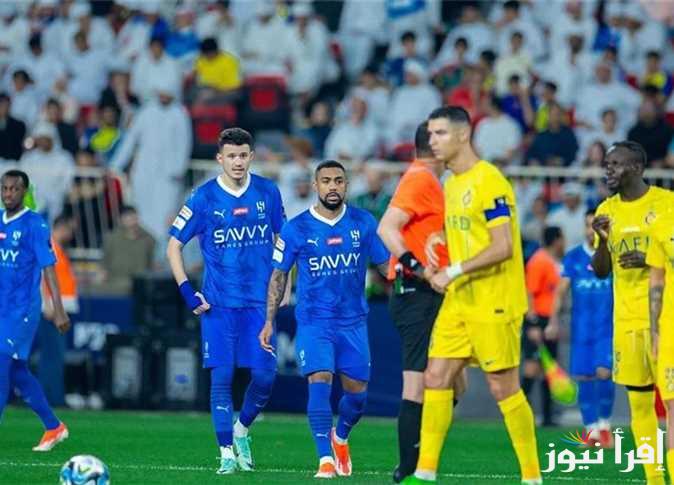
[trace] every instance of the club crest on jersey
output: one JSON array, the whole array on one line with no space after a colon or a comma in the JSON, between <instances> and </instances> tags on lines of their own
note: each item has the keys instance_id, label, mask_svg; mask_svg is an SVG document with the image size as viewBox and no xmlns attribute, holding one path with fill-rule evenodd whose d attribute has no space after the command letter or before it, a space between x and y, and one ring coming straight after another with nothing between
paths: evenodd
<instances>
[{"instance_id":1,"label":"club crest on jersey","mask_svg":"<svg viewBox=\"0 0 674 485\"><path fill-rule=\"evenodd\" d=\"M342 237L334 237L326 239L327 245L340 245L344 242L343 241Z\"/></svg>"},{"instance_id":2,"label":"club crest on jersey","mask_svg":"<svg viewBox=\"0 0 674 485\"><path fill-rule=\"evenodd\" d=\"M256 206L258 214L258 219L264 219L265 217L265 208L266 206L265 201L256 201Z\"/></svg>"},{"instance_id":3,"label":"club crest on jersey","mask_svg":"<svg viewBox=\"0 0 674 485\"><path fill-rule=\"evenodd\" d=\"M241 207L233 209L233 215L235 216L239 216L248 214L249 210L248 207Z\"/></svg>"},{"instance_id":4,"label":"club crest on jersey","mask_svg":"<svg viewBox=\"0 0 674 485\"><path fill-rule=\"evenodd\" d=\"M21 237L22 233L21 231L15 230L14 232L13 230L12 236L14 241L18 241Z\"/></svg>"},{"instance_id":5,"label":"club crest on jersey","mask_svg":"<svg viewBox=\"0 0 674 485\"><path fill-rule=\"evenodd\" d=\"M352 241L352 245L355 249L356 248L360 247L360 231L357 229L355 229L350 231L350 233Z\"/></svg>"},{"instance_id":6,"label":"club crest on jersey","mask_svg":"<svg viewBox=\"0 0 674 485\"><path fill-rule=\"evenodd\" d=\"M656 218L656 214L652 211L649 211L645 217L645 223L651 225L649 224L653 223Z\"/></svg>"}]
</instances>

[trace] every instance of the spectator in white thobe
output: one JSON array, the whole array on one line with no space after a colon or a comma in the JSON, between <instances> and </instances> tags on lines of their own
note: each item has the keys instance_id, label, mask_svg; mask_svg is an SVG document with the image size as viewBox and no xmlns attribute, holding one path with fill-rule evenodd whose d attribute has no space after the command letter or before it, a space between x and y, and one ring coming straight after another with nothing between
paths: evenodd
<instances>
[{"instance_id":1,"label":"spectator in white thobe","mask_svg":"<svg viewBox=\"0 0 674 485\"><path fill-rule=\"evenodd\" d=\"M473 143L477 152L483 159L502 164L506 164L514 161L518 153L518 149L521 143L522 139L521 129L515 120L508 115L503 113L501 109L497 98L491 97L489 101L487 110L488 116L482 119L476 126L473 138Z\"/></svg>"},{"instance_id":2,"label":"spectator in white thobe","mask_svg":"<svg viewBox=\"0 0 674 485\"><path fill-rule=\"evenodd\" d=\"M235 19L230 12L231 8L224 2L217 1L213 6L213 9L202 15L197 20L196 26L197 34L201 40L212 37L217 39L220 49L235 55L239 56L241 52L241 48L242 30L240 24Z\"/></svg>"},{"instance_id":3,"label":"spectator in white thobe","mask_svg":"<svg viewBox=\"0 0 674 485\"><path fill-rule=\"evenodd\" d=\"M407 60L404 67L405 77L405 84L393 92L389 112L386 139L390 149L401 143L413 142L417 126L428 117L433 110L441 106L442 101L440 94L436 88L428 83L427 70L422 64L414 60Z\"/></svg>"},{"instance_id":4,"label":"spectator in white thobe","mask_svg":"<svg viewBox=\"0 0 674 485\"><path fill-rule=\"evenodd\" d=\"M158 97L144 105L133 120L110 164L112 170L121 171L130 163L132 155L136 154L130 173L130 179L134 202L139 214L141 222L157 240L166 240L166 231L180 203L183 185L183 177L189 163L192 146L192 132L190 118L184 106L175 100L180 86L166 82L157 86Z\"/></svg>"},{"instance_id":5,"label":"spectator in white thobe","mask_svg":"<svg viewBox=\"0 0 674 485\"><path fill-rule=\"evenodd\" d=\"M70 20L67 26L63 30L63 40L65 43L62 49L63 54L67 56L74 54L77 50L76 43L74 37L77 32L84 32L86 36L87 42L93 51L102 51L108 54L112 54L115 43L115 39L114 34L106 18L98 17L92 17L90 4L85 2L77 2L70 7Z\"/></svg>"},{"instance_id":6,"label":"spectator in white thobe","mask_svg":"<svg viewBox=\"0 0 674 485\"><path fill-rule=\"evenodd\" d=\"M15 58L7 70L9 76L17 70L22 69L26 71L35 83L35 87L40 97L40 102L44 102L52 90L54 84L60 80L65 79L66 75L66 67L63 61L55 55L44 52L40 34L34 34L29 41L29 51Z\"/></svg>"},{"instance_id":7,"label":"spectator in white thobe","mask_svg":"<svg viewBox=\"0 0 674 485\"><path fill-rule=\"evenodd\" d=\"M451 29L435 59L434 64L441 66L449 64L454 57L454 48L456 40L460 38L466 39L467 43L467 50L465 56L467 62L473 64L477 64L481 53L485 50L493 50L495 42L494 29L483 20L478 6L474 4L468 4L463 7L459 23L455 28Z\"/></svg>"},{"instance_id":8,"label":"spectator in white thobe","mask_svg":"<svg viewBox=\"0 0 674 485\"><path fill-rule=\"evenodd\" d=\"M289 60L289 44L290 26L280 17L276 13L274 4L265 2L258 4L257 16L248 25L243 37L241 54L244 71L247 75L276 75L287 77L287 64Z\"/></svg>"},{"instance_id":9,"label":"spectator in white thobe","mask_svg":"<svg viewBox=\"0 0 674 485\"><path fill-rule=\"evenodd\" d=\"M181 75L180 66L177 61L169 56L164 49L165 42L163 38L155 37L150 40L149 48L142 54L138 58L135 62L131 72L131 91L144 103L154 98L158 87L166 84L178 87L181 83Z\"/></svg>"},{"instance_id":10,"label":"spectator in white thobe","mask_svg":"<svg viewBox=\"0 0 674 485\"><path fill-rule=\"evenodd\" d=\"M369 63L374 52L376 45L384 43L387 39L386 24L386 8L384 0L345 0L342 9L340 20L338 35L344 61L346 72L349 78L356 79Z\"/></svg>"},{"instance_id":11,"label":"spectator in white thobe","mask_svg":"<svg viewBox=\"0 0 674 485\"><path fill-rule=\"evenodd\" d=\"M29 131L34 127L38 119L40 110L40 96L33 84L33 81L25 70L19 69L12 74L12 86L10 93L12 99L10 112L13 117L23 122Z\"/></svg>"},{"instance_id":12,"label":"spectator in white thobe","mask_svg":"<svg viewBox=\"0 0 674 485\"><path fill-rule=\"evenodd\" d=\"M582 244L585 239L584 220L587 207L583 201L584 195L583 186L576 182L567 182L562 186L563 205L559 208L549 214L546 219L546 225L560 227L568 247L573 247Z\"/></svg>"},{"instance_id":13,"label":"spectator in white thobe","mask_svg":"<svg viewBox=\"0 0 674 485\"><path fill-rule=\"evenodd\" d=\"M543 35L539 27L533 22L523 17L520 13L520 7L518 2L508 2L503 9L503 16L499 23L498 46L501 55L507 54L509 50L511 36L515 32L522 32L524 40L524 48L531 56L533 61L537 61L545 55L545 44Z\"/></svg>"},{"instance_id":14,"label":"spectator in white thobe","mask_svg":"<svg viewBox=\"0 0 674 485\"><path fill-rule=\"evenodd\" d=\"M93 49L89 46L85 32L76 32L75 39L76 48L73 54L69 56L67 63L67 68L71 78L68 84L69 92L81 105L93 105L97 103L101 93L107 84L109 55L106 51Z\"/></svg>"},{"instance_id":15,"label":"spectator in white thobe","mask_svg":"<svg viewBox=\"0 0 674 485\"><path fill-rule=\"evenodd\" d=\"M376 126L367 117L367 103L362 97L352 96L350 115L349 119L336 124L326 141L325 152L325 157L329 159L348 161L363 161L375 154L379 139L379 135Z\"/></svg>"},{"instance_id":16,"label":"spectator in white thobe","mask_svg":"<svg viewBox=\"0 0 674 485\"><path fill-rule=\"evenodd\" d=\"M71 155L60 147L57 142L58 136L55 128L52 124L41 122L36 126L31 135L35 143L35 148L24 154L20 161L21 169L28 174L35 189L35 197L38 211L47 214L50 221L52 221L61 214L66 196L70 191L75 172L75 164Z\"/></svg>"}]
</instances>

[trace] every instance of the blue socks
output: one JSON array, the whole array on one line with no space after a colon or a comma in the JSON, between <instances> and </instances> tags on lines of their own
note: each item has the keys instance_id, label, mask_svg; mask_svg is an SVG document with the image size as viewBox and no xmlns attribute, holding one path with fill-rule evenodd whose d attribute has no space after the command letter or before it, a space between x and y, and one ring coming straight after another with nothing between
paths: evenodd
<instances>
[{"instance_id":1,"label":"blue socks","mask_svg":"<svg viewBox=\"0 0 674 485\"><path fill-rule=\"evenodd\" d=\"M15 387L19 390L21 396L26 403L38 416L47 430L51 430L57 428L61 422L55 416L48 403L43 390L38 381L29 370L25 361L19 360L13 360L12 365L11 377Z\"/></svg>"},{"instance_id":2,"label":"blue socks","mask_svg":"<svg viewBox=\"0 0 674 485\"><path fill-rule=\"evenodd\" d=\"M275 378L275 369L271 370L251 369L251 380L246 392L239 417L239 422L247 428L252 424L254 420L266 405L271 395L273 385Z\"/></svg>"},{"instance_id":3,"label":"blue socks","mask_svg":"<svg viewBox=\"0 0 674 485\"><path fill-rule=\"evenodd\" d=\"M584 426L594 425L598 420L598 410L596 380L584 380L582 381L578 381L578 403L581 413Z\"/></svg>"},{"instance_id":4,"label":"blue socks","mask_svg":"<svg viewBox=\"0 0 674 485\"><path fill-rule=\"evenodd\" d=\"M338 406L339 416L336 428L336 433L337 437L346 441L351 430L358 422L364 413L367 395L367 390L359 393L352 393L344 392Z\"/></svg>"},{"instance_id":5,"label":"blue socks","mask_svg":"<svg viewBox=\"0 0 674 485\"><path fill-rule=\"evenodd\" d=\"M319 458L332 456L330 437L332 422L332 411L330 402L331 384L319 382L309 383L309 394L307 412L312 435L315 442Z\"/></svg>"},{"instance_id":6,"label":"blue socks","mask_svg":"<svg viewBox=\"0 0 674 485\"><path fill-rule=\"evenodd\" d=\"M611 378L607 379L598 379L596 382L599 406L598 413L600 419L607 419L611 417L615 395L615 385Z\"/></svg>"},{"instance_id":7,"label":"blue socks","mask_svg":"<svg viewBox=\"0 0 674 485\"><path fill-rule=\"evenodd\" d=\"M218 445L222 447L227 446L231 446L233 441L232 422L232 391L231 387L233 376L233 366L222 366L211 369L211 409L212 419L216 434Z\"/></svg>"}]
</instances>

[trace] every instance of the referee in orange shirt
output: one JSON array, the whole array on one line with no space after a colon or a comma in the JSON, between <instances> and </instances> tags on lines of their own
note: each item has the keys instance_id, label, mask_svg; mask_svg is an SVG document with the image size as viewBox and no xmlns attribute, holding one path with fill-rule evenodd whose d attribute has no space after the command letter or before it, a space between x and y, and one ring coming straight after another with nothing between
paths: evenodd
<instances>
[{"instance_id":1,"label":"referee in orange shirt","mask_svg":"<svg viewBox=\"0 0 674 485\"><path fill-rule=\"evenodd\" d=\"M417 128L415 136L416 159L402 177L387 210L379 223L378 234L392 255L389 268L388 278L395 283L389 307L392 318L401 336L403 380L402 400L398 420L398 434L400 461L393 478L396 483L415 472L418 456L418 448L424 388L423 373L426 367L429 341L436 315L442 303L444 295L435 292L424 278L424 267L427 262L424 246L429 235L443 230L444 216L444 198L440 178L445 169L443 163L435 159L429 145L429 137L426 121ZM439 267L444 267L449 263L445 246L438 246L440 262Z\"/></svg>"}]
</instances>

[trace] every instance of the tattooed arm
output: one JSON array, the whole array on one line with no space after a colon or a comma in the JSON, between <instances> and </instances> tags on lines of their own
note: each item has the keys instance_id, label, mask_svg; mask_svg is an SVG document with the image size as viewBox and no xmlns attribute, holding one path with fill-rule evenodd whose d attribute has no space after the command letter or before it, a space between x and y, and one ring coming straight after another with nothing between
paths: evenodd
<instances>
[{"instance_id":1,"label":"tattooed arm","mask_svg":"<svg viewBox=\"0 0 674 485\"><path fill-rule=\"evenodd\" d=\"M665 268L650 267L649 295L649 308L651 335L654 354L657 354L658 332L658 322L660 318L663 302L663 296L665 280Z\"/></svg>"},{"instance_id":2,"label":"tattooed arm","mask_svg":"<svg viewBox=\"0 0 674 485\"><path fill-rule=\"evenodd\" d=\"M266 317L265 324L258 337L261 347L267 351L273 353L274 349L271 343L271 338L273 334L273 323L286 290L286 285L288 277L288 273L278 269L274 269L272 273L268 287Z\"/></svg>"}]
</instances>

